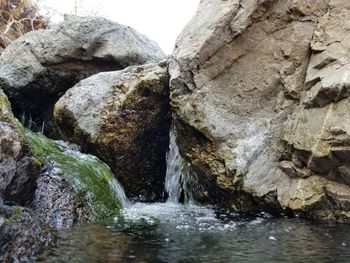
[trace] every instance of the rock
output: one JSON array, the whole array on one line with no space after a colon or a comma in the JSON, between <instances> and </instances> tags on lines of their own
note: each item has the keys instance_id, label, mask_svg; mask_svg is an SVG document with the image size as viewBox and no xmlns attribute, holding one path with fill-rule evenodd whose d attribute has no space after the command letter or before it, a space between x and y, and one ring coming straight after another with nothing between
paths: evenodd
<instances>
[{"instance_id":1,"label":"rock","mask_svg":"<svg viewBox=\"0 0 350 263\"><path fill-rule=\"evenodd\" d=\"M196 198L204 202L211 202L242 211L252 211L267 210L273 213L287 212L315 218L347 220L349 213L350 190L346 179L349 169L349 156L346 149L349 136L347 100L341 101L348 96L347 80L348 42L347 38L349 11L347 0L338 0L246 1L230 0L226 1L212 0L202 0L196 14L178 38L170 65L170 87L176 133L181 154L191 163ZM323 106L339 101L330 112L325 108L304 109ZM334 170L344 175L342 179L334 179ZM310 45L314 51L310 59ZM322 138L313 136L321 132ZM316 141L318 150L314 151ZM310 155L312 160L308 166Z\"/></svg>"},{"instance_id":2,"label":"rock","mask_svg":"<svg viewBox=\"0 0 350 263\"><path fill-rule=\"evenodd\" d=\"M350 56L348 50L350 43L350 37L347 33L350 29L350 22L348 19L350 16L350 12L349 8L336 8L324 15L321 19L315 31L311 47L314 52L310 59L306 80L306 86L310 89L305 95L304 104L307 108L314 107L322 107L330 103L339 101L350 96Z\"/></svg>"},{"instance_id":3,"label":"rock","mask_svg":"<svg viewBox=\"0 0 350 263\"><path fill-rule=\"evenodd\" d=\"M11 207L3 206L0 209L0 262L29 262L33 261L35 256L43 252L44 249L53 246L56 240L55 232L51 228L38 218L34 212L29 209L15 206Z\"/></svg>"},{"instance_id":4,"label":"rock","mask_svg":"<svg viewBox=\"0 0 350 263\"><path fill-rule=\"evenodd\" d=\"M72 153L65 154L54 142L41 135L37 135L23 128L13 115L8 101L4 93L0 89L0 207L4 204L19 205L29 207L33 209L37 216L54 228L70 228L73 224L117 214L120 207L119 201L115 200L117 193L109 188L114 178L108 167L94 157L82 156ZM74 177L75 186L79 185L81 189L73 188L74 184L63 176L68 176L68 172L62 174L60 169L64 166L69 170L70 178ZM57 161L60 166L54 165L49 166L44 156L49 155L52 162ZM85 196L89 196L86 200L82 200ZM90 172L91 166L94 170ZM35 142L34 138L39 138ZM99 174L100 170L104 172Z\"/></svg>"},{"instance_id":5,"label":"rock","mask_svg":"<svg viewBox=\"0 0 350 263\"><path fill-rule=\"evenodd\" d=\"M84 205L77 197L77 196L66 181L54 179L52 177L52 171L48 171L37 180L37 188L35 192L31 207L45 222L55 229L70 229L74 224L79 223L87 222L89 218L89 215Z\"/></svg>"},{"instance_id":6,"label":"rock","mask_svg":"<svg viewBox=\"0 0 350 263\"><path fill-rule=\"evenodd\" d=\"M127 201L123 189L115 178L109 167L104 163L94 156L82 153L76 148L80 147L61 141L54 141L40 134L26 130L26 135L39 157L45 165L43 173L37 182L38 186L35 192L35 195L30 207L32 208L53 227L58 228L69 228L74 224L114 217L120 215L120 209L126 205Z\"/></svg>"},{"instance_id":7,"label":"rock","mask_svg":"<svg viewBox=\"0 0 350 263\"><path fill-rule=\"evenodd\" d=\"M162 198L166 168L165 157L168 146L168 134L170 125L169 104L168 76L166 63L159 63L163 66L152 64L130 67L122 71L100 73L84 80L68 91L55 105L54 116L65 138L70 141L80 144L84 150L96 155L108 164L123 186L128 196L136 198L144 198L148 200L157 200Z\"/></svg>"},{"instance_id":8,"label":"rock","mask_svg":"<svg viewBox=\"0 0 350 263\"><path fill-rule=\"evenodd\" d=\"M24 112L30 120L35 120L37 126L41 126L41 121L50 120L51 113L50 108L66 90L72 87L80 80L99 72L123 69L129 66L159 61L164 55L157 44L130 28L102 18L66 16L65 21L48 29L29 32L15 41L0 55L0 83L13 105L15 115L18 116Z\"/></svg>"},{"instance_id":9,"label":"rock","mask_svg":"<svg viewBox=\"0 0 350 263\"><path fill-rule=\"evenodd\" d=\"M304 214L307 206L318 206L320 217L347 220L350 216L350 126L349 115L350 109L349 94L350 80L348 76L350 72L348 65L350 61L350 55L348 51L350 40L347 33L350 29L350 24L347 20L350 16L350 5L344 8L345 1L331 1L330 5L334 7L322 17L315 31L311 46L313 52L308 67L305 83L306 89L303 94L301 103L287 121L283 139L287 145L283 158L295 170L298 177L306 176L303 182L299 181L299 191L312 185L312 189L304 189L304 194L310 195L305 201L310 205L306 205L301 197L293 197L294 201L287 205ZM328 212L321 211L328 209Z\"/></svg>"},{"instance_id":10,"label":"rock","mask_svg":"<svg viewBox=\"0 0 350 263\"><path fill-rule=\"evenodd\" d=\"M30 202L36 187L36 179L40 172L41 167L38 159L33 156L32 150L23 133L23 129L19 123L12 114L10 105L5 95L0 88L0 195L5 201L23 205Z\"/></svg>"}]
</instances>

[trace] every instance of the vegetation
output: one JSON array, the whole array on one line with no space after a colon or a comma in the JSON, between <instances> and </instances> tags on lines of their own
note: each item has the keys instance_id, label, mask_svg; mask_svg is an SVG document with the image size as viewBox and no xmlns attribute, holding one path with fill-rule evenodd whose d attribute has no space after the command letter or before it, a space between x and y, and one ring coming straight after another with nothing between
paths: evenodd
<instances>
[{"instance_id":1,"label":"vegetation","mask_svg":"<svg viewBox=\"0 0 350 263\"><path fill-rule=\"evenodd\" d=\"M3 49L16 39L27 32L38 29L44 28L46 27L45 18L39 14L37 5L32 2L32 0L0 0L0 48Z\"/></svg>"}]
</instances>

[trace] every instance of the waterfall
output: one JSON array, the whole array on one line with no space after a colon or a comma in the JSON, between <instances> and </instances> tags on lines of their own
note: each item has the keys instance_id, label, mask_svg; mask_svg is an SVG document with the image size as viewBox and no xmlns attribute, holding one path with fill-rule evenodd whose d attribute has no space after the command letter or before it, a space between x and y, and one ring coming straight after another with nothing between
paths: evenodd
<instances>
[{"instance_id":1,"label":"waterfall","mask_svg":"<svg viewBox=\"0 0 350 263\"><path fill-rule=\"evenodd\" d=\"M122 186L117 179L113 177L109 182L109 188L112 189L113 194L114 192L115 197L119 202L122 208L124 208L130 206L131 204L129 200L126 196L125 192Z\"/></svg>"},{"instance_id":2,"label":"waterfall","mask_svg":"<svg viewBox=\"0 0 350 263\"><path fill-rule=\"evenodd\" d=\"M188 165L185 160L181 156L178 147L176 143L176 135L175 137L173 125L170 130L169 137L170 137L169 144L169 148L166 159L167 165L165 184L165 190L168 194L167 202L177 203L180 201L187 202L188 200L187 181L189 177L189 169Z\"/></svg>"}]
</instances>

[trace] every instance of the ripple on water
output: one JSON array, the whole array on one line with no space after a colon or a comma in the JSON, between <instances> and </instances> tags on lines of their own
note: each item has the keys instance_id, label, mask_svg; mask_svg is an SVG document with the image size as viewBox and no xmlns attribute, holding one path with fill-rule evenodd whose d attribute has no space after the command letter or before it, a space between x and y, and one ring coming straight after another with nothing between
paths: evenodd
<instances>
[{"instance_id":1,"label":"ripple on water","mask_svg":"<svg viewBox=\"0 0 350 263\"><path fill-rule=\"evenodd\" d=\"M154 228L140 228L136 231L116 227L119 219L103 224L78 226L71 231L60 233L61 238L57 248L52 251L50 255L45 257L45 262L170 262L292 262L347 262L350 257L350 251L347 246L350 242L350 226L344 225L302 221L301 219L273 218L265 214L260 214L254 217L245 217L241 215L218 211L211 207L204 207L193 205L184 205L172 203L159 203L149 204L137 203L126 208L122 212L126 220L137 222L141 219L146 222L155 226Z\"/></svg>"}]
</instances>

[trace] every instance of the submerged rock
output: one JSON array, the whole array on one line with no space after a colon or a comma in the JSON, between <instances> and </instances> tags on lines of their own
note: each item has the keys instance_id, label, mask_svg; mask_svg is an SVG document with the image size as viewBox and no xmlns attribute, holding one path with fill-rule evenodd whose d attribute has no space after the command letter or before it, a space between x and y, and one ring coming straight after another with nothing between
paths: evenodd
<instances>
[{"instance_id":1,"label":"submerged rock","mask_svg":"<svg viewBox=\"0 0 350 263\"><path fill-rule=\"evenodd\" d=\"M348 97L347 77L349 4L347 0L325 0L261 1L255 0L242 2L237 0L222 1L216 0L203 0L200 5L196 15L178 38L170 66L171 82L171 103L173 107L175 124L180 152L190 162L197 191L194 193L199 200L216 203L243 211L269 210L273 212L292 212L315 218L346 219L350 216L350 190L347 179L349 156L347 152L349 128L348 100L341 100ZM312 45L313 54L308 65ZM317 108L337 101L325 108Z\"/></svg>"},{"instance_id":2,"label":"submerged rock","mask_svg":"<svg viewBox=\"0 0 350 263\"><path fill-rule=\"evenodd\" d=\"M100 73L84 80L68 91L55 105L54 116L64 137L68 140L79 144L87 151L95 154L109 165L124 187L128 196L150 200L160 199L163 193L166 168L165 158L168 145L168 132L170 127L168 77L167 66L162 62L161 66L154 64L130 67L122 71Z\"/></svg>"},{"instance_id":3,"label":"submerged rock","mask_svg":"<svg viewBox=\"0 0 350 263\"><path fill-rule=\"evenodd\" d=\"M23 205L30 202L36 187L36 179L40 172L41 166L40 162L33 154L29 143L25 137L23 128L15 118L12 113L11 108L6 96L0 88L0 195L5 201Z\"/></svg>"},{"instance_id":4,"label":"submerged rock","mask_svg":"<svg viewBox=\"0 0 350 263\"><path fill-rule=\"evenodd\" d=\"M0 78L1 86L4 90L13 104L16 116L24 112L32 119L42 121L50 118L50 108L66 90L70 88L82 79L102 71L120 70L132 65L143 64L147 62L156 62L165 57L158 45L129 27L118 24L102 18L66 16L65 21L48 29L34 31L26 34L15 41L0 55Z\"/></svg>"},{"instance_id":5,"label":"submerged rock","mask_svg":"<svg viewBox=\"0 0 350 263\"><path fill-rule=\"evenodd\" d=\"M56 239L55 232L37 216L34 212L27 208L19 207L15 206L11 207L5 206L0 206L0 262L31 262L35 256L41 253L44 249L54 245Z\"/></svg>"}]
</instances>

